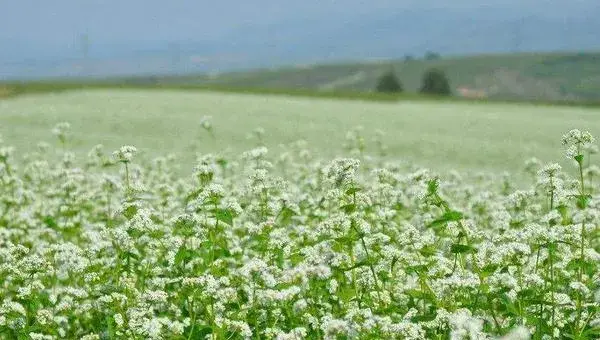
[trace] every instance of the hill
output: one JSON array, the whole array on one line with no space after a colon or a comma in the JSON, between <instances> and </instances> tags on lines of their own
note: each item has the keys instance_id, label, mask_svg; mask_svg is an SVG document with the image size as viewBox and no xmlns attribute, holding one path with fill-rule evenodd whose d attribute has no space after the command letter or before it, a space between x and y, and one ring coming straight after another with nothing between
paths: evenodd
<instances>
[{"instance_id":1,"label":"hill","mask_svg":"<svg viewBox=\"0 0 600 340\"><path fill-rule=\"evenodd\" d=\"M370 92L374 90L377 79L381 74L393 68L403 83L407 92L417 92L424 72L429 68L435 67L444 70L447 74L457 96L482 96L493 99L554 101L595 101L600 99L600 53L584 53L510 54L444 58L437 60L414 60L376 61L359 63L321 64L256 70L252 71L192 76L169 76L139 77L123 80L130 84L191 85L200 85L210 87L260 89L266 90L283 89L306 90L324 92L345 91Z\"/></svg>"}]
</instances>

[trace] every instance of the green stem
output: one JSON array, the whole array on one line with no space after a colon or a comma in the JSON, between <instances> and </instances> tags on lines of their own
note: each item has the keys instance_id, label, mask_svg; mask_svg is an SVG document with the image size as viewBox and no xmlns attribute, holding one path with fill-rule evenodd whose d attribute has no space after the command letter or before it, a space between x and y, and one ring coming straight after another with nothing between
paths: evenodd
<instances>
[{"instance_id":1,"label":"green stem","mask_svg":"<svg viewBox=\"0 0 600 340\"><path fill-rule=\"evenodd\" d=\"M374 280L377 294L380 303L381 301L382 303L380 288L376 273L373 266L370 254L366 245L366 243L363 236L356 227L354 221L352 221L351 224L354 229L359 235L360 240L363 248L367 257L368 264Z\"/></svg>"},{"instance_id":2,"label":"green stem","mask_svg":"<svg viewBox=\"0 0 600 340\"><path fill-rule=\"evenodd\" d=\"M112 216L111 207L111 197L109 192L107 190L107 225L110 226L111 224L111 214Z\"/></svg>"},{"instance_id":3,"label":"green stem","mask_svg":"<svg viewBox=\"0 0 600 340\"><path fill-rule=\"evenodd\" d=\"M125 164L126 180L126 187L128 193L130 189L130 182L129 173L128 162L123 163Z\"/></svg>"},{"instance_id":4,"label":"green stem","mask_svg":"<svg viewBox=\"0 0 600 340\"><path fill-rule=\"evenodd\" d=\"M551 319L551 330L555 329L554 328L555 320L555 305L554 284L554 261L553 256L554 258L553 250L554 244L550 244L549 252L550 270L550 278L551 300L552 304Z\"/></svg>"},{"instance_id":5,"label":"green stem","mask_svg":"<svg viewBox=\"0 0 600 340\"><path fill-rule=\"evenodd\" d=\"M550 191L551 189L550 194L550 211L554 210L553 209L554 203L554 189L553 176L550 176Z\"/></svg>"},{"instance_id":6,"label":"green stem","mask_svg":"<svg viewBox=\"0 0 600 340\"><path fill-rule=\"evenodd\" d=\"M192 299L190 303L189 301L189 308L192 314L192 316L191 323L192 321L190 332L187 338L188 340L192 339L192 335L193 335L196 322L196 312L194 308L194 299Z\"/></svg>"},{"instance_id":7,"label":"green stem","mask_svg":"<svg viewBox=\"0 0 600 340\"><path fill-rule=\"evenodd\" d=\"M583 265L585 260L584 256L585 242L585 217L581 224L580 243L580 261L581 261L578 272L578 282L582 284L584 267ZM580 190L581 208L582 210L586 209L587 204L584 180L583 173L583 169L582 160L580 159L578 160L580 179ZM579 323L581 319L582 311L582 296L581 292L578 292L576 305L577 307L577 316L575 322L575 326L578 331Z\"/></svg>"}]
</instances>

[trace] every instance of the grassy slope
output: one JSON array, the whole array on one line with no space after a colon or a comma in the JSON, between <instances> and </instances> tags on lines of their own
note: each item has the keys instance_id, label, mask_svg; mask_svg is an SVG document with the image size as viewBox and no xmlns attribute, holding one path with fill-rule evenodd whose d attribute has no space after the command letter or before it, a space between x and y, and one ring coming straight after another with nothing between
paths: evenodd
<instances>
[{"instance_id":1,"label":"grassy slope","mask_svg":"<svg viewBox=\"0 0 600 340\"><path fill-rule=\"evenodd\" d=\"M431 67L441 68L446 71L454 87L463 86L487 90L492 98L514 99L568 100L573 99L591 100L600 98L600 53L570 54L553 53L544 54L485 55L481 56L451 58L432 61L416 60L408 62L398 61L390 62L320 65L247 72L229 73L211 77L178 77L160 80L163 82L245 87L246 88L283 88L325 90L350 90L369 91L374 88L379 75L393 66L408 92L416 92L420 85L421 77L425 70Z\"/></svg>"},{"instance_id":2,"label":"grassy slope","mask_svg":"<svg viewBox=\"0 0 600 340\"><path fill-rule=\"evenodd\" d=\"M454 88L461 86L488 91L489 97L485 100L551 103L599 106L600 102L600 53L490 55L450 58L433 61L416 60L408 62L388 62L320 65L226 73L218 75L197 75L162 77L115 78L100 80L54 80L20 83L16 82L0 84L0 99L26 93L57 92L73 89L90 88L145 88L201 90L217 90L223 92L296 95L307 97L319 97L383 101L403 99L417 100L430 98L421 98L417 93L423 73L429 68L434 67L445 70ZM392 66L397 71L407 91L399 96L384 95L372 92L378 77ZM456 95L453 100L461 98Z\"/></svg>"},{"instance_id":3,"label":"grassy slope","mask_svg":"<svg viewBox=\"0 0 600 340\"><path fill-rule=\"evenodd\" d=\"M563 161L559 137L570 128L584 128L600 136L600 110L591 108L479 103L407 101L396 103L383 103L295 97L204 92L133 90L88 90L51 94L34 94L16 97L0 101L0 131L6 141L22 149L32 149L38 140L53 141L49 131L56 122L65 121L72 122L74 133L74 147L83 153L98 143L104 143L109 151L123 144L132 144L151 154L177 153L182 156L182 164L187 168L193 164L194 150L213 151L230 147L235 151L243 151L252 147L245 137L248 132L259 126L267 130L266 143L272 147L302 138L327 155L338 154L346 131L357 125L363 125L369 141L376 128L386 132L386 141L393 157L444 170L452 168L502 171L520 168L524 160L533 155L547 161ZM202 115L213 115L217 141L197 140L200 133L198 122Z\"/></svg>"}]
</instances>

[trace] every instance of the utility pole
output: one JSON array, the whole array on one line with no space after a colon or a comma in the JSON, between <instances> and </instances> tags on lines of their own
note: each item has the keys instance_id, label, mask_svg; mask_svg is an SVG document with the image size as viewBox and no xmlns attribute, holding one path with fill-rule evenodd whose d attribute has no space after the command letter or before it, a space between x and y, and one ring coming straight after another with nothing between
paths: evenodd
<instances>
[{"instance_id":1,"label":"utility pole","mask_svg":"<svg viewBox=\"0 0 600 340\"><path fill-rule=\"evenodd\" d=\"M525 17L521 17L523 18L516 20L514 26L513 25L513 30L512 49L514 53L520 52L521 50L522 45L523 41L523 29L525 21Z\"/></svg>"},{"instance_id":2,"label":"utility pole","mask_svg":"<svg viewBox=\"0 0 600 340\"><path fill-rule=\"evenodd\" d=\"M87 60L89 55L89 37L87 33L80 35L80 45L82 56L84 60Z\"/></svg>"}]
</instances>

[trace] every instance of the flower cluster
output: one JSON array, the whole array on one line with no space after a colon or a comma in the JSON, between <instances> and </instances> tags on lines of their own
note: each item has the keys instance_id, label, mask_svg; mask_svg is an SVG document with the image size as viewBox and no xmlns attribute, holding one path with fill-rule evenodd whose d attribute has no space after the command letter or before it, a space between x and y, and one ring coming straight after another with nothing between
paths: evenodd
<instances>
[{"instance_id":1,"label":"flower cluster","mask_svg":"<svg viewBox=\"0 0 600 340\"><path fill-rule=\"evenodd\" d=\"M65 143L69 134L71 127L70 123L66 122L62 122L60 123L59 123L53 128L52 133L59 139L61 143Z\"/></svg>"},{"instance_id":2,"label":"flower cluster","mask_svg":"<svg viewBox=\"0 0 600 340\"><path fill-rule=\"evenodd\" d=\"M362 130L349 132L346 148L352 158L316 159L302 141L284 147L280 155L263 146L264 130L254 132L258 147L233 158L215 154L200 154L192 175L183 178L172 155L151 160L134 156L138 149L126 145L115 152L113 162L100 144L82 162L64 146L57 150L47 148L17 160L10 147L0 140L0 338L13 339L318 339L597 339L600 333L600 204L597 166L582 157L594 152L592 135L573 129L562 140L579 167L572 178L560 165L528 161L525 168L533 180L530 187L511 182L510 176L440 173L386 160L382 135L374 139L375 156L368 156L370 145ZM59 125L56 134L65 137L68 125ZM214 128L206 120L201 123L204 129Z\"/></svg>"}]
</instances>

